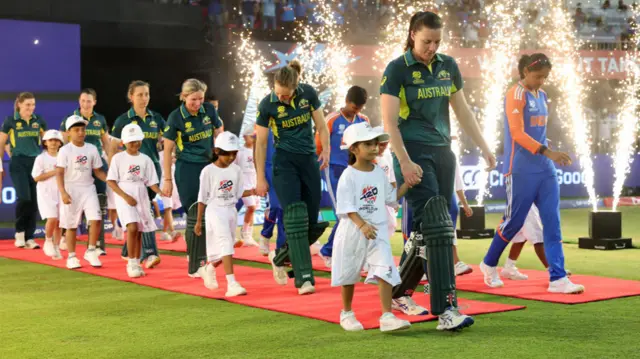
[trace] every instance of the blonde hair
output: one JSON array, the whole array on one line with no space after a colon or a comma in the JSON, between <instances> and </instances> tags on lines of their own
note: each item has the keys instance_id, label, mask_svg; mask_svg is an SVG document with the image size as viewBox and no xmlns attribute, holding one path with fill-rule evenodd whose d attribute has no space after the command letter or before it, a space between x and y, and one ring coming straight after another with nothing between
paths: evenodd
<instances>
[{"instance_id":1,"label":"blonde hair","mask_svg":"<svg viewBox=\"0 0 640 359\"><path fill-rule=\"evenodd\" d=\"M201 92L206 93L207 89L207 85L203 82L195 78L191 78L184 81L182 85L182 88L180 96L180 101L185 101L188 96L196 92L203 91Z\"/></svg>"},{"instance_id":2,"label":"blonde hair","mask_svg":"<svg viewBox=\"0 0 640 359\"><path fill-rule=\"evenodd\" d=\"M139 80L135 80L130 83L128 88L127 95L127 99L130 103L131 102L130 98L134 93L136 88L139 87L145 87L145 86L150 89L150 85L147 82Z\"/></svg>"},{"instance_id":3,"label":"blonde hair","mask_svg":"<svg viewBox=\"0 0 640 359\"><path fill-rule=\"evenodd\" d=\"M19 111L19 104L23 103L25 100L30 99L35 99L35 97L33 93L27 92L23 92L19 93L15 101L14 106L15 111Z\"/></svg>"},{"instance_id":4,"label":"blonde hair","mask_svg":"<svg viewBox=\"0 0 640 359\"><path fill-rule=\"evenodd\" d=\"M293 60L286 66L277 71L274 77L274 81L280 85L291 89L295 89L298 85L302 67L299 61Z\"/></svg>"}]
</instances>

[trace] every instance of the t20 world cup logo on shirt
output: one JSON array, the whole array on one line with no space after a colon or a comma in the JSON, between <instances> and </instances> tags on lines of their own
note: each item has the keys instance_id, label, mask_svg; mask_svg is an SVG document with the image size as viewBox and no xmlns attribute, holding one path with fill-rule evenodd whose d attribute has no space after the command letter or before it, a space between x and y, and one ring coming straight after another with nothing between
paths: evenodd
<instances>
[{"instance_id":1,"label":"t20 world cup logo on shirt","mask_svg":"<svg viewBox=\"0 0 640 359\"><path fill-rule=\"evenodd\" d=\"M362 200L367 204L373 204L376 200L378 192L378 191L377 187L373 186L366 186L362 189L362 193L360 199L361 200Z\"/></svg>"},{"instance_id":2,"label":"t20 world cup logo on shirt","mask_svg":"<svg viewBox=\"0 0 640 359\"><path fill-rule=\"evenodd\" d=\"M138 165L129 165L128 173L135 176L139 176L140 175L141 167Z\"/></svg>"},{"instance_id":3,"label":"t20 world cup logo on shirt","mask_svg":"<svg viewBox=\"0 0 640 359\"><path fill-rule=\"evenodd\" d=\"M78 164L83 165L83 166L87 164L88 158L86 155L77 155L76 158L75 163Z\"/></svg>"},{"instance_id":4,"label":"t20 world cup logo on shirt","mask_svg":"<svg viewBox=\"0 0 640 359\"><path fill-rule=\"evenodd\" d=\"M230 180L221 180L219 184L219 190L223 192L231 192L233 188L233 182Z\"/></svg>"}]
</instances>

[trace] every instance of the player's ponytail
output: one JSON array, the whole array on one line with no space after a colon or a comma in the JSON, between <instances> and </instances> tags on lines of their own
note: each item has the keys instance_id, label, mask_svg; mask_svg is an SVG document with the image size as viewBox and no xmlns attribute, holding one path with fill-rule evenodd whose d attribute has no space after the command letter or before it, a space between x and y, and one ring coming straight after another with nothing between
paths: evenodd
<instances>
[{"instance_id":1,"label":"player's ponytail","mask_svg":"<svg viewBox=\"0 0 640 359\"><path fill-rule=\"evenodd\" d=\"M520 79L525 79L525 69L528 71L539 71L545 68L551 69L552 65L549 59L545 54L541 53L535 53L531 55L522 55L518 63L518 68Z\"/></svg>"},{"instance_id":2,"label":"player's ponytail","mask_svg":"<svg viewBox=\"0 0 640 359\"><path fill-rule=\"evenodd\" d=\"M443 27L441 18L435 13L430 11L416 12L411 18L405 47L405 51L407 51L414 48L414 42L412 38L412 33L418 32L424 27L426 27L433 30L437 30Z\"/></svg>"}]
</instances>

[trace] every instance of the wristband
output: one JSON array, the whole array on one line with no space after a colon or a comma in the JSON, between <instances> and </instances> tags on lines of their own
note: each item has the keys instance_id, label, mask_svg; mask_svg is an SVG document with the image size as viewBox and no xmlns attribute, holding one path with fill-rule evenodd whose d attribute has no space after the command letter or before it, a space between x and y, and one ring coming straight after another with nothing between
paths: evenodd
<instances>
[{"instance_id":1,"label":"wristband","mask_svg":"<svg viewBox=\"0 0 640 359\"><path fill-rule=\"evenodd\" d=\"M549 149L548 148L548 147L544 145L542 145L538 151L539 154L544 155L544 152Z\"/></svg>"},{"instance_id":2,"label":"wristband","mask_svg":"<svg viewBox=\"0 0 640 359\"><path fill-rule=\"evenodd\" d=\"M362 225L358 227L359 231L365 224L366 226L366 221L365 223L364 221Z\"/></svg>"},{"instance_id":3,"label":"wristband","mask_svg":"<svg viewBox=\"0 0 640 359\"><path fill-rule=\"evenodd\" d=\"M165 179L165 181L172 181L172 179Z\"/></svg>"}]
</instances>

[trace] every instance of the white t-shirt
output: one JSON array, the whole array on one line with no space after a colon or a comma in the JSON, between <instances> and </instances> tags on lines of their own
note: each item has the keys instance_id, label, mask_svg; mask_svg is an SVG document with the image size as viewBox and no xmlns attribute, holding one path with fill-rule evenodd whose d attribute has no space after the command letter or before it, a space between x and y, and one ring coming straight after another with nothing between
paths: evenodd
<instances>
[{"instance_id":1,"label":"white t-shirt","mask_svg":"<svg viewBox=\"0 0 640 359\"><path fill-rule=\"evenodd\" d=\"M339 215L345 215L356 212L367 222L376 225L386 225L388 219L386 206L392 206L397 203L397 198L396 189L391 185L384 172L379 166L374 166L373 171L365 172L357 170L350 165L342 174L339 180L337 190L337 208L336 213Z\"/></svg>"},{"instance_id":2,"label":"white t-shirt","mask_svg":"<svg viewBox=\"0 0 640 359\"><path fill-rule=\"evenodd\" d=\"M243 177L244 189L247 190L255 188L257 181L256 176L256 172L253 155L253 148L242 147L238 152L236 159L234 162L236 164L240 167Z\"/></svg>"},{"instance_id":3,"label":"white t-shirt","mask_svg":"<svg viewBox=\"0 0 640 359\"><path fill-rule=\"evenodd\" d=\"M226 168L220 168L214 164L210 164L202 170L200 177L200 186L198 196L198 202L208 205L213 205L217 207L234 207L244 192L242 175L240 167L236 164L232 164Z\"/></svg>"},{"instance_id":4,"label":"white t-shirt","mask_svg":"<svg viewBox=\"0 0 640 359\"><path fill-rule=\"evenodd\" d=\"M460 168L459 161L456 160L455 177L455 183L454 188L455 194L457 197L457 192L461 190L464 190L464 185Z\"/></svg>"},{"instance_id":5,"label":"white t-shirt","mask_svg":"<svg viewBox=\"0 0 640 359\"><path fill-rule=\"evenodd\" d=\"M65 174L64 178L65 186L71 184L84 186L93 184L94 180L92 176L94 169L98 169L102 167L102 161L97 149L93 144L86 143L81 147L76 146L70 142L62 147L58 153L56 167L65 168Z\"/></svg>"},{"instance_id":6,"label":"white t-shirt","mask_svg":"<svg viewBox=\"0 0 640 359\"><path fill-rule=\"evenodd\" d=\"M34 179L43 174L52 171L56 169L57 157L53 157L48 152L44 152L36 157L31 175ZM37 182L37 193L39 197L52 196L54 193L57 198L58 189L56 176L53 176L44 181Z\"/></svg>"},{"instance_id":7,"label":"white t-shirt","mask_svg":"<svg viewBox=\"0 0 640 359\"><path fill-rule=\"evenodd\" d=\"M387 148L384 153L380 156L376 157L376 163L382 168L390 183L395 183L396 181L395 175L393 167L393 160L391 155L391 151Z\"/></svg>"},{"instance_id":8,"label":"white t-shirt","mask_svg":"<svg viewBox=\"0 0 640 359\"><path fill-rule=\"evenodd\" d=\"M147 187L158 184L159 180L156 173L154 165L150 157L142 153L140 153L136 156L131 155L125 151L126 152L121 152L113 156L107 176L107 180L112 180L118 183L139 183Z\"/></svg>"}]
</instances>

